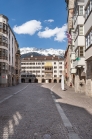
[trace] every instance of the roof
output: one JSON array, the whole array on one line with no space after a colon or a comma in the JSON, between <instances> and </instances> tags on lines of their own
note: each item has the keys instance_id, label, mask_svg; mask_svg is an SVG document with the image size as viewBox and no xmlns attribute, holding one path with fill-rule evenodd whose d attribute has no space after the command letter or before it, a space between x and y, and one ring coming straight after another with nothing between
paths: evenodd
<instances>
[{"instance_id":1,"label":"roof","mask_svg":"<svg viewBox=\"0 0 92 139\"><path fill-rule=\"evenodd\" d=\"M39 60L45 61L43 60L64 60L64 58L63 57L55 56L30 56L32 57L22 58L21 61L33 60L31 61L36 60L40 61Z\"/></svg>"}]
</instances>

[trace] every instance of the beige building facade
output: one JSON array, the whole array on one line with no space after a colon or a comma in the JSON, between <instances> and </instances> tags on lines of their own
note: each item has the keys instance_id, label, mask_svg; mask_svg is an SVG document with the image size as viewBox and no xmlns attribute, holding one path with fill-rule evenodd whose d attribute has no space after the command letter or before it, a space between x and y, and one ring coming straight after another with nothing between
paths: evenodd
<instances>
[{"instance_id":1,"label":"beige building facade","mask_svg":"<svg viewBox=\"0 0 92 139\"><path fill-rule=\"evenodd\" d=\"M24 83L28 82L32 83L36 82L41 83L57 83L61 82L62 72L63 70L64 72L64 59L54 55L52 56L33 56L26 58L22 58L21 61L21 82Z\"/></svg>"},{"instance_id":2,"label":"beige building facade","mask_svg":"<svg viewBox=\"0 0 92 139\"><path fill-rule=\"evenodd\" d=\"M4 87L8 86L17 85L15 84L19 83L20 73L20 52L19 48L18 43L12 30L8 23L8 18L6 16L2 15L0 15L0 86Z\"/></svg>"}]
</instances>

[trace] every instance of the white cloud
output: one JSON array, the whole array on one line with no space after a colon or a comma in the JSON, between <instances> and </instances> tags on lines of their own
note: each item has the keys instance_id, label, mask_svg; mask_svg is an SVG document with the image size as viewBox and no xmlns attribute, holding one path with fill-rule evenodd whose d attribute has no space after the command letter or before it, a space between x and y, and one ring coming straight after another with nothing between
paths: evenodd
<instances>
[{"instance_id":1,"label":"white cloud","mask_svg":"<svg viewBox=\"0 0 92 139\"><path fill-rule=\"evenodd\" d=\"M43 22L50 22L50 23L55 21L52 19L48 19L50 20L46 20Z\"/></svg>"},{"instance_id":2,"label":"white cloud","mask_svg":"<svg viewBox=\"0 0 92 139\"><path fill-rule=\"evenodd\" d=\"M41 38L49 38L54 37L54 41L56 41L60 42L64 41L64 40L66 37L66 33L65 33L67 30L67 25L65 24L60 28L57 27L53 29L49 29L47 26L45 29L46 30L41 32L41 31L38 32L38 36Z\"/></svg>"},{"instance_id":3,"label":"white cloud","mask_svg":"<svg viewBox=\"0 0 92 139\"><path fill-rule=\"evenodd\" d=\"M35 32L40 30L42 28L41 23L40 21L35 20L31 20L25 23L20 26L15 25L13 28L14 32L16 32L18 34L27 34L31 35L35 34Z\"/></svg>"}]
</instances>

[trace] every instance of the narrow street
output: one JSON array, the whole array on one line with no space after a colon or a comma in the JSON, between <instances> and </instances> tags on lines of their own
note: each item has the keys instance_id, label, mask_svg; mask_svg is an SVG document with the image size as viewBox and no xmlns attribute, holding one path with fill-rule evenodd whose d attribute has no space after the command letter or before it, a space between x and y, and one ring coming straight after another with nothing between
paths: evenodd
<instances>
[{"instance_id":1,"label":"narrow street","mask_svg":"<svg viewBox=\"0 0 92 139\"><path fill-rule=\"evenodd\" d=\"M17 86L5 88L0 88L0 139L91 139L92 137L92 131L91 133L92 125L92 98L88 97L83 94L80 94L74 93L73 89L67 88L67 90L66 91L62 91L60 85L61 84L53 84L55 83L47 84L39 84L33 83L31 84L21 84Z\"/></svg>"}]
</instances>

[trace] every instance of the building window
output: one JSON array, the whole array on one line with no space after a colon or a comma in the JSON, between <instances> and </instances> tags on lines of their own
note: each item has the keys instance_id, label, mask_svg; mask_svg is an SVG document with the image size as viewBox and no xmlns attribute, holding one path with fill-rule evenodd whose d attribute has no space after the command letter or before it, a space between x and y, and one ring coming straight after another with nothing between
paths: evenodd
<instances>
[{"instance_id":1,"label":"building window","mask_svg":"<svg viewBox=\"0 0 92 139\"><path fill-rule=\"evenodd\" d=\"M61 73L62 73L62 70L58 71Z\"/></svg>"},{"instance_id":2,"label":"building window","mask_svg":"<svg viewBox=\"0 0 92 139\"><path fill-rule=\"evenodd\" d=\"M38 65L41 65L41 63L38 63Z\"/></svg>"},{"instance_id":3,"label":"building window","mask_svg":"<svg viewBox=\"0 0 92 139\"><path fill-rule=\"evenodd\" d=\"M59 64L62 64L62 62L59 62Z\"/></svg>"},{"instance_id":4,"label":"building window","mask_svg":"<svg viewBox=\"0 0 92 139\"><path fill-rule=\"evenodd\" d=\"M92 30L91 30L86 37L86 50L91 44L92 46Z\"/></svg>"},{"instance_id":5,"label":"building window","mask_svg":"<svg viewBox=\"0 0 92 139\"><path fill-rule=\"evenodd\" d=\"M56 64L56 62L53 63Z\"/></svg>"},{"instance_id":6,"label":"building window","mask_svg":"<svg viewBox=\"0 0 92 139\"><path fill-rule=\"evenodd\" d=\"M7 37L6 37L2 35L0 35L0 42L4 43L2 44L3 46L5 42L7 44L8 44L8 40Z\"/></svg>"},{"instance_id":7,"label":"building window","mask_svg":"<svg viewBox=\"0 0 92 139\"><path fill-rule=\"evenodd\" d=\"M0 22L0 23L0 27L2 30L3 26L2 22Z\"/></svg>"},{"instance_id":8,"label":"building window","mask_svg":"<svg viewBox=\"0 0 92 139\"><path fill-rule=\"evenodd\" d=\"M75 41L79 34L80 35L84 35L84 33L83 29L84 29L83 25L78 25L75 31Z\"/></svg>"},{"instance_id":9,"label":"building window","mask_svg":"<svg viewBox=\"0 0 92 139\"><path fill-rule=\"evenodd\" d=\"M78 50L77 48L75 55L76 53L76 58L81 57L85 56L84 55L84 47L80 46L79 48L78 46Z\"/></svg>"},{"instance_id":10,"label":"building window","mask_svg":"<svg viewBox=\"0 0 92 139\"><path fill-rule=\"evenodd\" d=\"M54 69L54 73L57 73L56 69L55 71Z\"/></svg>"},{"instance_id":11,"label":"building window","mask_svg":"<svg viewBox=\"0 0 92 139\"><path fill-rule=\"evenodd\" d=\"M58 67L62 69L62 66Z\"/></svg>"},{"instance_id":12,"label":"building window","mask_svg":"<svg viewBox=\"0 0 92 139\"><path fill-rule=\"evenodd\" d=\"M53 69L49 67L47 68L46 66L45 70L51 70Z\"/></svg>"},{"instance_id":13,"label":"building window","mask_svg":"<svg viewBox=\"0 0 92 139\"><path fill-rule=\"evenodd\" d=\"M83 26L81 24L79 27L79 35L83 35Z\"/></svg>"},{"instance_id":14,"label":"building window","mask_svg":"<svg viewBox=\"0 0 92 139\"><path fill-rule=\"evenodd\" d=\"M0 59L3 59L7 60L8 58L8 51L5 49L0 48Z\"/></svg>"},{"instance_id":15,"label":"building window","mask_svg":"<svg viewBox=\"0 0 92 139\"><path fill-rule=\"evenodd\" d=\"M74 15L75 15L74 18L74 25L78 16L79 14L79 16L83 16L84 10L84 6L80 5L77 5L77 1L75 4Z\"/></svg>"},{"instance_id":16,"label":"building window","mask_svg":"<svg viewBox=\"0 0 92 139\"><path fill-rule=\"evenodd\" d=\"M83 47L79 47L80 50L79 55L81 57L85 56L83 54Z\"/></svg>"},{"instance_id":17,"label":"building window","mask_svg":"<svg viewBox=\"0 0 92 139\"><path fill-rule=\"evenodd\" d=\"M79 15L82 16L83 16L83 6L79 6Z\"/></svg>"},{"instance_id":18,"label":"building window","mask_svg":"<svg viewBox=\"0 0 92 139\"><path fill-rule=\"evenodd\" d=\"M57 75L54 75L54 77L57 77Z\"/></svg>"},{"instance_id":19,"label":"building window","mask_svg":"<svg viewBox=\"0 0 92 139\"><path fill-rule=\"evenodd\" d=\"M36 71L36 73L40 73L40 71Z\"/></svg>"},{"instance_id":20,"label":"building window","mask_svg":"<svg viewBox=\"0 0 92 139\"><path fill-rule=\"evenodd\" d=\"M2 69L3 70L7 70L8 68L8 64L3 62L0 62L0 71Z\"/></svg>"},{"instance_id":21,"label":"building window","mask_svg":"<svg viewBox=\"0 0 92 139\"><path fill-rule=\"evenodd\" d=\"M21 77L26 77L26 75L21 75Z\"/></svg>"},{"instance_id":22,"label":"building window","mask_svg":"<svg viewBox=\"0 0 92 139\"><path fill-rule=\"evenodd\" d=\"M55 69L58 67L54 66L54 70Z\"/></svg>"},{"instance_id":23,"label":"building window","mask_svg":"<svg viewBox=\"0 0 92 139\"><path fill-rule=\"evenodd\" d=\"M89 2L86 8L85 13L85 18L86 20L92 10L92 0L89 0Z\"/></svg>"}]
</instances>

